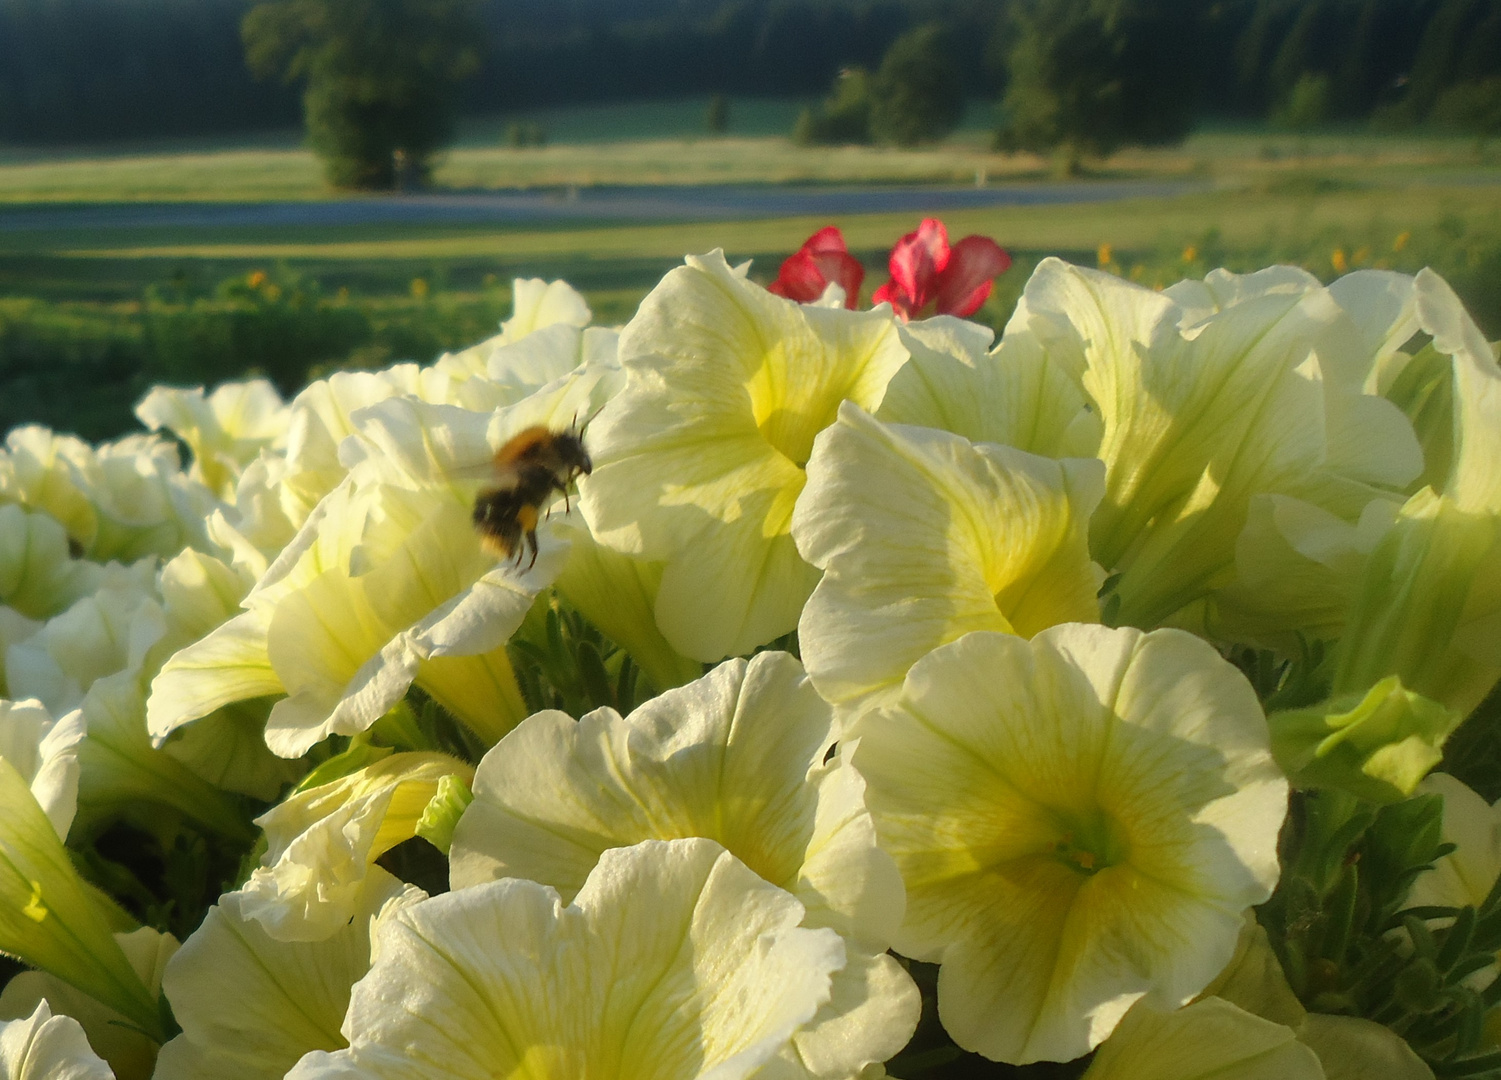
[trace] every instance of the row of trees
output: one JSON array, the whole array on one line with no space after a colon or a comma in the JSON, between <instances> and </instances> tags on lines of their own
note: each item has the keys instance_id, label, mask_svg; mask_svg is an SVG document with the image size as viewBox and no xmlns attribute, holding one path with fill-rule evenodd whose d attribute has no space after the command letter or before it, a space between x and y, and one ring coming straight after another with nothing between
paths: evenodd
<instances>
[{"instance_id":1,"label":"row of trees","mask_svg":"<svg viewBox=\"0 0 1501 1080\"><path fill-rule=\"evenodd\" d=\"M964 88L953 63L952 33L939 23L920 26L898 38L887 51L874 75L862 66L847 67L839 73L830 97L819 107L803 109L793 133L795 141L805 145L814 144L879 142L907 146L945 136L957 126L964 110Z\"/></svg>"},{"instance_id":2,"label":"row of trees","mask_svg":"<svg viewBox=\"0 0 1501 1080\"><path fill-rule=\"evenodd\" d=\"M1501 4L1491 0L1242 0L1014 0L1001 11L988 54L1001 100L997 144L1006 149L1056 150L1069 169L1084 155L1108 154L1122 144L1159 144L1180 139L1202 114L1261 115L1290 129L1365 118L1390 127L1428 121L1481 134L1501 133ZM904 145L941 137L957 123L964 95L951 65L954 35L935 22L898 37L874 74L859 65L842 69L822 106L804 112L795 133L801 143L884 142Z\"/></svg>"},{"instance_id":3,"label":"row of trees","mask_svg":"<svg viewBox=\"0 0 1501 1080\"><path fill-rule=\"evenodd\" d=\"M1123 142L1171 140L1202 114L1265 116L1295 124L1369 117L1392 124L1437 120L1479 131L1501 126L1501 0L698 0L262 0L0 0L0 141L46 142L283 126L296 117L298 87L313 143L324 153L335 183L378 187L421 178L432 152L448 135L455 114L566 101L718 93L815 94L841 71L830 98L798 126L805 141L875 140L905 143L935 136L956 121L964 97L1001 100L1005 145L1064 147L1066 155L1104 152Z\"/></svg>"}]
</instances>

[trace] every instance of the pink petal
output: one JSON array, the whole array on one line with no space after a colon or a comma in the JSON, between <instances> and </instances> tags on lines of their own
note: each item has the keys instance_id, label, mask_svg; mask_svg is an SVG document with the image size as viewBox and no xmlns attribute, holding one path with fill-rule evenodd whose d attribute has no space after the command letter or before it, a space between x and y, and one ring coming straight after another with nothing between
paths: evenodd
<instances>
[{"instance_id":1,"label":"pink petal","mask_svg":"<svg viewBox=\"0 0 1501 1080\"><path fill-rule=\"evenodd\" d=\"M777 280L768 286L768 292L804 303L819 299L830 282L837 282L846 293L846 306L854 309L864 274L864 267L849 253L841 231L835 226L826 226L809 237L799 250L782 263Z\"/></svg>"},{"instance_id":2,"label":"pink petal","mask_svg":"<svg viewBox=\"0 0 1501 1080\"><path fill-rule=\"evenodd\" d=\"M905 321L910 319L913 309L895 281L889 281L884 285L878 288L872 296L872 306L878 305L884 302L890 303L898 317Z\"/></svg>"},{"instance_id":3,"label":"pink petal","mask_svg":"<svg viewBox=\"0 0 1501 1080\"><path fill-rule=\"evenodd\" d=\"M954 244L947 266L939 271L935 288L936 309L938 313L967 317L975 313L990 295L994 279L1010 267L1011 257L990 238L971 234Z\"/></svg>"},{"instance_id":4,"label":"pink petal","mask_svg":"<svg viewBox=\"0 0 1501 1080\"><path fill-rule=\"evenodd\" d=\"M803 303L817 300L822 294L828 280L819 264L819 260L805 250L801 250L784 261L777 279L768 286L768 292Z\"/></svg>"},{"instance_id":5,"label":"pink petal","mask_svg":"<svg viewBox=\"0 0 1501 1080\"><path fill-rule=\"evenodd\" d=\"M841 232L836 226L826 226L816 232L806 240L799 251L817 255L834 253L847 254L848 249Z\"/></svg>"},{"instance_id":6,"label":"pink petal","mask_svg":"<svg viewBox=\"0 0 1501 1080\"><path fill-rule=\"evenodd\" d=\"M889 260L889 268L892 280L904 295L908 307L914 311L923 309L936 290L938 276L950 262L950 252L945 225L938 219L927 218L923 220L917 230L902 237L892 249Z\"/></svg>"},{"instance_id":7,"label":"pink petal","mask_svg":"<svg viewBox=\"0 0 1501 1080\"><path fill-rule=\"evenodd\" d=\"M852 311L857 306L859 294L864 279L865 269L858 260L844 251L832 252L815 254L813 258L826 282L834 282L840 285L846 295L845 306Z\"/></svg>"}]
</instances>

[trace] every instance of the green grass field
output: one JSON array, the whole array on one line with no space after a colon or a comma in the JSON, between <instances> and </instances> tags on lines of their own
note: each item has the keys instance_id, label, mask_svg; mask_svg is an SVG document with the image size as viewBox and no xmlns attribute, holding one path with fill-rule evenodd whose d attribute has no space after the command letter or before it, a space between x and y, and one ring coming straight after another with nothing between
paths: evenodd
<instances>
[{"instance_id":1,"label":"green grass field","mask_svg":"<svg viewBox=\"0 0 1501 1080\"><path fill-rule=\"evenodd\" d=\"M601 322L624 322L651 285L686 253L721 247L734 259L752 258L763 281L825 218L798 217L693 224L580 222L509 227L400 224L333 227L7 228L6 215L26 207L185 201L277 201L328 198L313 158L285 135L235 145L182 144L52 153L0 154L0 429L27 417L103 435L129 425L128 401L149 377L212 381L240 374L276 339L243 341L283 316L262 312L234 330L189 334L203 355L161 346L162 325L179 327L192 311L224 322L223 290L259 269L323 304L358 307L365 326L359 345L319 359L321 365L419 359L480 336L506 311L511 276L565 277L586 292ZM1450 138L1331 132L1302 138L1275 132L1207 131L1174 148L1125 152L1096 167L1090 178L1193 179L1199 190L1174 197L1063 205L1008 206L944 213L952 235L992 235L1017 257L979 318L1001 325L1036 262L1050 254L1107 267L1150 286L1224 266L1245 271L1275 262L1298 263L1324 278L1361 266L1413 271L1431 264L1453 282L1491 338L1501 337L1501 149ZM730 138L697 138L701 101L539 113L555 144L526 151L496 147L505 119L472 122L437 173L437 185L454 189L655 183L975 183L977 171L988 182L1048 183L1047 161L989 152L983 110L944 145L911 151L870 148L804 149L773 133L789 124L797 103L735 103ZM856 214L834 219L868 269L867 291L884 281L884 254L919 214ZM97 385L101 399L91 412L77 404L78 387Z\"/></svg>"}]
</instances>

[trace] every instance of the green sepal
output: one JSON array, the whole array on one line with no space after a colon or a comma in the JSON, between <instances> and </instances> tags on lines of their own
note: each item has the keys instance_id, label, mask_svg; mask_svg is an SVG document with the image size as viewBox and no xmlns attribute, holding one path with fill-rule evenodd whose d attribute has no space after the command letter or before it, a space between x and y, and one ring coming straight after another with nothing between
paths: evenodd
<instances>
[{"instance_id":1,"label":"green sepal","mask_svg":"<svg viewBox=\"0 0 1501 1080\"><path fill-rule=\"evenodd\" d=\"M1307 788L1335 788L1378 804L1394 803L1410 796L1423 778L1441 760L1443 743L1463 718L1445 706L1404 688L1398 676L1387 676L1362 695L1342 695L1310 707L1271 713L1269 717L1273 755L1295 786Z\"/></svg>"}]
</instances>

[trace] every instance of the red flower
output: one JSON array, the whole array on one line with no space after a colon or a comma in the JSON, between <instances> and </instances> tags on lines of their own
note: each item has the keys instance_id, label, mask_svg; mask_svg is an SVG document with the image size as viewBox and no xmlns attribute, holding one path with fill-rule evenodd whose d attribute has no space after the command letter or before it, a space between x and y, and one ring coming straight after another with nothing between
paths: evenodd
<instances>
[{"instance_id":1,"label":"red flower","mask_svg":"<svg viewBox=\"0 0 1501 1080\"><path fill-rule=\"evenodd\" d=\"M917 230L902 237L893 248L889 260L891 280L875 292L872 303L891 302L897 314L904 320L937 313L966 317L976 312L990 295L994 278L1009 269L1011 257L991 239L976 235L967 236L950 247L945 226L939 219L924 219Z\"/></svg>"},{"instance_id":2,"label":"red flower","mask_svg":"<svg viewBox=\"0 0 1501 1080\"><path fill-rule=\"evenodd\" d=\"M777 279L768 288L771 293L803 303L819 300L829 283L838 283L845 293L845 307L855 309L864 275L864 268L849 252L838 227L828 226L813 234L796 253L783 262Z\"/></svg>"}]
</instances>

